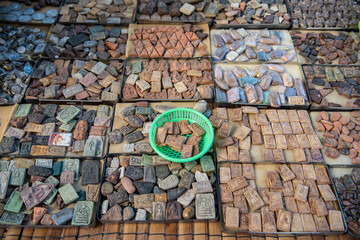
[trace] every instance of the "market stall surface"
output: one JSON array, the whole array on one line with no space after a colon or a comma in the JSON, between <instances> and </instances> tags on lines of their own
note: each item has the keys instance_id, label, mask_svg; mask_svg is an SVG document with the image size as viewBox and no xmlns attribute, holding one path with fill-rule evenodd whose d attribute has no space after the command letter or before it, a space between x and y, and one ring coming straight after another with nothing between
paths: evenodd
<instances>
[{"instance_id":1,"label":"market stall surface","mask_svg":"<svg viewBox=\"0 0 360 240\"><path fill-rule=\"evenodd\" d=\"M189 222L185 223L149 223L127 224L112 223L103 225L99 223L94 227L90 228L80 228L76 227L72 228L36 228L0 228L1 239L9 240L26 239L38 239L83 240L87 239L96 240L116 240L120 239L125 240L206 240L235 240L239 239L248 240L309 240L343 240L354 239L349 234L326 236L275 236L251 236L248 234L227 234L221 232L220 222L198 222L194 223Z\"/></svg>"}]
</instances>

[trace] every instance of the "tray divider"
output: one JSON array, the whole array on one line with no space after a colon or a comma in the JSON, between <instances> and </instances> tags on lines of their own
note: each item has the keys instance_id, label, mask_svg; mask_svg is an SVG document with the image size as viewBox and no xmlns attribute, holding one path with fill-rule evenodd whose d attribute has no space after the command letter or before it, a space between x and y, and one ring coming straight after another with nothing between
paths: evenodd
<instances>
[{"instance_id":1,"label":"tray divider","mask_svg":"<svg viewBox=\"0 0 360 240\"><path fill-rule=\"evenodd\" d=\"M62 229L58 228L49 228L47 232L46 239L59 239L61 237Z\"/></svg>"},{"instance_id":2,"label":"tray divider","mask_svg":"<svg viewBox=\"0 0 360 240\"><path fill-rule=\"evenodd\" d=\"M210 222L208 223L209 233L209 240L222 240L222 233L221 228L219 222Z\"/></svg>"},{"instance_id":3,"label":"tray divider","mask_svg":"<svg viewBox=\"0 0 360 240\"><path fill-rule=\"evenodd\" d=\"M263 236L255 236L257 235L253 236L255 235L249 235L251 236L251 240L265 240L265 237Z\"/></svg>"},{"instance_id":4,"label":"tray divider","mask_svg":"<svg viewBox=\"0 0 360 240\"><path fill-rule=\"evenodd\" d=\"M165 224L161 223L150 223L149 236L148 240L164 240L165 238Z\"/></svg>"},{"instance_id":5,"label":"tray divider","mask_svg":"<svg viewBox=\"0 0 360 240\"><path fill-rule=\"evenodd\" d=\"M178 223L178 239L181 240L192 240L193 238L193 223L191 222L180 222L182 223Z\"/></svg>"},{"instance_id":6,"label":"tray divider","mask_svg":"<svg viewBox=\"0 0 360 240\"><path fill-rule=\"evenodd\" d=\"M278 240L278 237L276 236L267 236L266 235L265 240Z\"/></svg>"},{"instance_id":7,"label":"tray divider","mask_svg":"<svg viewBox=\"0 0 360 240\"><path fill-rule=\"evenodd\" d=\"M134 240L136 239L137 229L137 224L135 223L125 223L124 226L123 235L124 233L123 240ZM105 238L103 239L105 240Z\"/></svg>"},{"instance_id":8,"label":"tray divider","mask_svg":"<svg viewBox=\"0 0 360 240\"><path fill-rule=\"evenodd\" d=\"M194 240L207 240L208 238L208 222L206 221L207 222L203 221L205 222L194 222ZM235 238L234 240L236 240Z\"/></svg>"},{"instance_id":9,"label":"tray divider","mask_svg":"<svg viewBox=\"0 0 360 240\"><path fill-rule=\"evenodd\" d=\"M137 226L137 240L147 240L149 235L149 223L138 223Z\"/></svg>"},{"instance_id":10,"label":"tray divider","mask_svg":"<svg viewBox=\"0 0 360 240\"><path fill-rule=\"evenodd\" d=\"M312 240L325 240L325 237L323 236L312 236Z\"/></svg>"},{"instance_id":11,"label":"tray divider","mask_svg":"<svg viewBox=\"0 0 360 240\"><path fill-rule=\"evenodd\" d=\"M90 236L89 235L89 240L102 240L102 235L104 227L104 225L102 224L98 224L92 228L90 228L89 234Z\"/></svg>"},{"instance_id":12,"label":"tray divider","mask_svg":"<svg viewBox=\"0 0 360 240\"><path fill-rule=\"evenodd\" d=\"M285 236L280 238L282 239L280 240L296 240L296 237L294 236ZM314 237L313 240L315 240ZM322 239L317 239L320 240Z\"/></svg>"},{"instance_id":13,"label":"tray divider","mask_svg":"<svg viewBox=\"0 0 360 240\"><path fill-rule=\"evenodd\" d=\"M167 223L165 226L165 240L177 240L177 223L170 222L172 223Z\"/></svg>"},{"instance_id":14,"label":"tray divider","mask_svg":"<svg viewBox=\"0 0 360 240\"><path fill-rule=\"evenodd\" d=\"M62 236L62 240L76 240L77 234L78 236L79 228L77 227L71 227L67 228L64 228L63 231Z\"/></svg>"}]
</instances>

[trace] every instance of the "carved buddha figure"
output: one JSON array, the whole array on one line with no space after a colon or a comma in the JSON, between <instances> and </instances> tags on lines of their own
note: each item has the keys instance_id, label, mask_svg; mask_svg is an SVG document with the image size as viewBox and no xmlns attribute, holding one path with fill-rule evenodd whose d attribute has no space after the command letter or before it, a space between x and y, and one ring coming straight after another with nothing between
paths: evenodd
<instances>
[{"instance_id":1,"label":"carved buddha figure","mask_svg":"<svg viewBox=\"0 0 360 240\"><path fill-rule=\"evenodd\" d=\"M162 203L155 203L154 210L154 220L163 220L164 218L164 210L161 204Z\"/></svg>"},{"instance_id":2,"label":"carved buddha figure","mask_svg":"<svg viewBox=\"0 0 360 240\"><path fill-rule=\"evenodd\" d=\"M88 223L90 213L89 212L85 205L86 204L82 204L77 213L75 216L75 222L78 223L84 223L84 224Z\"/></svg>"}]
</instances>

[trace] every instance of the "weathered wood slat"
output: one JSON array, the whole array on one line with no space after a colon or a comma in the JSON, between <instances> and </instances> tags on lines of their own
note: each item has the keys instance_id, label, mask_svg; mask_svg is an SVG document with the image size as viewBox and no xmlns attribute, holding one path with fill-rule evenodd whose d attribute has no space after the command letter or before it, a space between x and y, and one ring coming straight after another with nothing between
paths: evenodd
<instances>
[{"instance_id":1,"label":"weathered wood slat","mask_svg":"<svg viewBox=\"0 0 360 240\"><path fill-rule=\"evenodd\" d=\"M62 235L62 240L76 240L78 235L79 229L78 227L73 227L69 228L64 228Z\"/></svg>"},{"instance_id":2,"label":"weathered wood slat","mask_svg":"<svg viewBox=\"0 0 360 240\"><path fill-rule=\"evenodd\" d=\"M165 224L161 223L150 223L149 237L148 240L164 240L165 238Z\"/></svg>"},{"instance_id":3,"label":"weathered wood slat","mask_svg":"<svg viewBox=\"0 0 360 240\"><path fill-rule=\"evenodd\" d=\"M104 225L102 224L97 224L95 227L91 228L90 229L90 233L89 231L90 237L89 235L89 240L102 240L102 234L104 229Z\"/></svg>"},{"instance_id":4,"label":"weathered wood slat","mask_svg":"<svg viewBox=\"0 0 360 240\"><path fill-rule=\"evenodd\" d=\"M137 240L146 240L148 239L149 229L149 223L138 223L137 226Z\"/></svg>"},{"instance_id":5,"label":"weathered wood slat","mask_svg":"<svg viewBox=\"0 0 360 240\"><path fill-rule=\"evenodd\" d=\"M108 223L104 225L104 235L102 239L105 240L117 240L119 237L119 231L120 223Z\"/></svg>"},{"instance_id":6,"label":"weathered wood slat","mask_svg":"<svg viewBox=\"0 0 360 240\"><path fill-rule=\"evenodd\" d=\"M177 240L177 223L168 223L164 226L166 227L165 231L166 235L165 236L165 240Z\"/></svg>"},{"instance_id":7,"label":"weathered wood slat","mask_svg":"<svg viewBox=\"0 0 360 240\"><path fill-rule=\"evenodd\" d=\"M22 230L21 228L8 228L4 239L7 240L16 240L20 239L21 234Z\"/></svg>"},{"instance_id":8,"label":"weathered wood slat","mask_svg":"<svg viewBox=\"0 0 360 240\"><path fill-rule=\"evenodd\" d=\"M78 238L76 239L81 240L87 240L89 237L89 235L90 229L88 228L81 227L83 228L79 228Z\"/></svg>"},{"instance_id":9,"label":"weathered wood slat","mask_svg":"<svg viewBox=\"0 0 360 240\"><path fill-rule=\"evenodd\" d=\"M222 238L222 233L221 228L219 222L209 222L208 224L209 230L209 240L221 240Z\"/></svg>"},{"instance_id":10,"label":"weathered wood slat","mask_svg":"<svg viewBox=\"0 0 360 240\"><path fill-rule=\"evenodd\" d=\"M137 225L138 224L132 223L126 223L125 225L124 223L123 240L134 240L136 239Z\"/></svg>"},{"instance_id":11,"label":"weathered wood slat","mask_svg":"<svg viewBox=\"0 0 360 240\"><path fill-rule=\"evenodd\" d=\"M181 240L192 240L193 238L193 223L191 222L180 222L182 223L178 223L178 239Z\"/></svg>"},{"instance_id":12,"label":"weathered wood slat","mask_svg":"<svg viewBox=\"0 0 360 240\"><path fill-rule=\"evenodd\" d=\"M194 225L194 240L207 240L208 238L208 222L195 222Z\"/></svg>"},{"instance_id":13,"label":"weathered wood slat","mask_svg":"<svg viewBox=\"0 0 360 240\"><path fill-rule=\"evenodd\" d=\"M22 231L21 235L20 240L27 240L32 239L34 231L34 229L32 228L24 228Z\"/></svg>"},{"instance_id":14,"label":"weathered wood slat","mask_svg":"<svg viewBox=\"0 0 360 240\"><path fill-rule=\"evenodd\" d=\"M46 236L46 240L59 240L59 237L60 239L62 233L62 229L58 228L49 228Z\"/></svg>"}]
</instances>

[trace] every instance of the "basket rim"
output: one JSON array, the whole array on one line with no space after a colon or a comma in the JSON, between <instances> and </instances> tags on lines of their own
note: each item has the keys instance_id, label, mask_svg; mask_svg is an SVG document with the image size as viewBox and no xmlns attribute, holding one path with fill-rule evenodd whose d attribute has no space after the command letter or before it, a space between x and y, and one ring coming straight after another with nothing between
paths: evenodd
<instances>
[{"instance_id":1,"label":"basket rim","mask_svg":"<svg viewBox=\"0 0 360 240\"><path fill-rule=\"evenodd\" d=\"M160 156L169 161L175 162L182 163L188 162L196 160L200 158L207 153L213 144L214 138L214 130L212 125L208 118L203 114L196 110L189 108L175 108L166 111L158 116L154 120L150 127L149 136L149 141L151 146L156 153ZM162 153L158 148L155 143L155 132L157 131L154 131L155 126L161 118L173 112L177 112L180 111L185 111L193 113L197 115L204 120L209 127L210 128L210 132L206 132L206 134L210 134L209 136L211 139L211 143L207 144L202 150L199 154L196 155L189 158L177 158L169 157Z\"/></svg>"}]
</instances>

